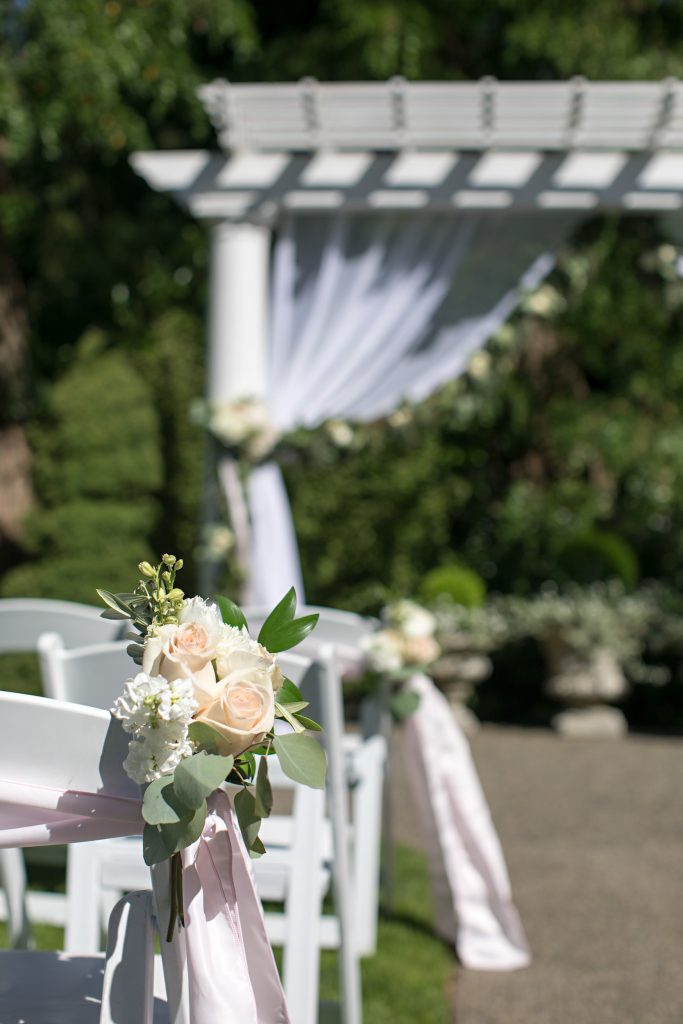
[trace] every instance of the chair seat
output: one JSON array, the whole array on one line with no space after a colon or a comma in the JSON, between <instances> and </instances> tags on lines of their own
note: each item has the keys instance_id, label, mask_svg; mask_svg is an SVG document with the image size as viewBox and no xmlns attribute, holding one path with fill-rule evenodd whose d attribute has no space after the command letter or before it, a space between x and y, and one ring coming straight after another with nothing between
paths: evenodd
<instances>
[{"instance_id":1,"label":"chair seat","mask_svg":"<svg viewBox=\"0 0 683 1024\"><path fill-rule=\"evenodd\" d=\"M0 1024L99 1024L105 960L104 955L72 956L63 953L12 951L1 951L0 956ZM162 973L155 962L154 1003L154 1024L168 1024L168 1013ZM123 1017L120 1024L127 1024Z\"/></svg>"}]
</instances>

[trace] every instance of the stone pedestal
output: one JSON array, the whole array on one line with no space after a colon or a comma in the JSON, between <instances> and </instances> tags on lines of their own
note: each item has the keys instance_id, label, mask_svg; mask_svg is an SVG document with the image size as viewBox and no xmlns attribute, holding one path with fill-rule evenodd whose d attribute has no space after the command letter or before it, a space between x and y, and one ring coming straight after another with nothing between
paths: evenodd
<instances>
[{"instance_id":1,"label":"stone pedestal","mask_svg":"<svg viewBox=\"0 0 683 1024\"><path fill-rule=\"evenodd\" d=\"M550 672L545 688L547 695L567 705L567 709L554 716L551 724L561 735L585 738L606 738L623 736L628 730L626 719L620 710L609 706L610 702L617 701L626 695L628 686L622 670L614 654L606 649L597 649L589 655L571 649L558 638L552 638L544 646Z\"/></svg>"}]
</instances>

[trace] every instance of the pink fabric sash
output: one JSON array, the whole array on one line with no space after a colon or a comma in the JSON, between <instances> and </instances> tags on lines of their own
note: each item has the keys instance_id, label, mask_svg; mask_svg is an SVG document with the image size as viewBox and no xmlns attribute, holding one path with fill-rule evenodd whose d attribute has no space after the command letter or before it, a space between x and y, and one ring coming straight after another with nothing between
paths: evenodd
<instances>
[{"instance_id":1,"label":"pink fabric sash","mask_svg":"<svg viewBox=\"0 0 683 1024\"><path fill-rule=\"evenodd\" d=\"M427 676L420 674L411 678L408 687L420 696L419 708L406 721L407 754L419 768L408 773L415 787L415 799L423 818L439 932L455 944L463 966L472 969L509 971L528 966L531 958L521 921L512 900L510 882L501 848L471 755L468 743L452 714L445 698Z\"/></svg>"},{"instance_id":2,"label":"pink fabric sash","mask_svg":"<svg viewBox=\"0 0 683 1024\"><path fill-rule=\"evenodd\" d=\"M238 834L228 796L223 791L213 795L201 839L183 852L183 884L186 927L181 934L189 992L190 1024L290 1024L286 1003L266 929L261 905L255 889L245 849ZM0 848L62 844L141 834L144 824L140 811L140 801L96 793L66 791L0 779ZM161 921L162 932L167 922Z\"/></svg>"}]
</instances>

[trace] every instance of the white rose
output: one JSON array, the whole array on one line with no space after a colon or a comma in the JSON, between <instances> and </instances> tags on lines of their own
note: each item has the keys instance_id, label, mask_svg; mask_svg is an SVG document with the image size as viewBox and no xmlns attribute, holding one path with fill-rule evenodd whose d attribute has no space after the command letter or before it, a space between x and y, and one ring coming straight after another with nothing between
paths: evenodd
<instances>
[{"instance_id":1,"label":"white rose","mask_svg":"<svg viewBox=\"0 0 683 1024\"><path fill-rule=\"evenodd\" d=\"M407 637L414 638L432 636L435 632L437 623L434 615L416 603L408 600L401 600L388 609L388 621Z\"/></svg>"}]
</instances>

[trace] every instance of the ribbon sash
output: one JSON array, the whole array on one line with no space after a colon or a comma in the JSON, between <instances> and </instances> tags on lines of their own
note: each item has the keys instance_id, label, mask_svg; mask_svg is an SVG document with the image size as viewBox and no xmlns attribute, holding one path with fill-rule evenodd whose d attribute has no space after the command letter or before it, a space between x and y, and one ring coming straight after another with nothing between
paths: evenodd
<instances>
[{"instance_id":1,"label":"ribbon sash","mask_svg":"<svg viewBox=\"0 0 683 1024\"><path fill-rule=\"evenodd\" d=\"M219 790L210 798L204 831L195 844L183 851L183 881L186 928L180 933L181 953L177 964L186 963L190 1024L290 1024L285 998L266 930L261 904L256 892L245 849L236 829L232 808L227 794ZM141 801L99 793L74 792L0 779L0 848L48 845L96 840L142 834ZM166 921L161 919L161 932L165 931Z\"/></svg>"},{"instance_id":2,"label":"ribbon sash","mask_svg":"<svg viewBox=\"0 0 683 1024\"><path fill-rule=\"evenodd\" d=\"M510 883L502 851L471 755L467 740L455 720L444 696L427 676L420 674L411 678L408 685L420 698L419 708L406 720L407 754L420 769L409 773L415 789L415 799L423 819L439 933L455 943L462 966L473 969L509 971L528 966L531 956L522 925L512 899Z\"/></svg>"}]
</instances>

